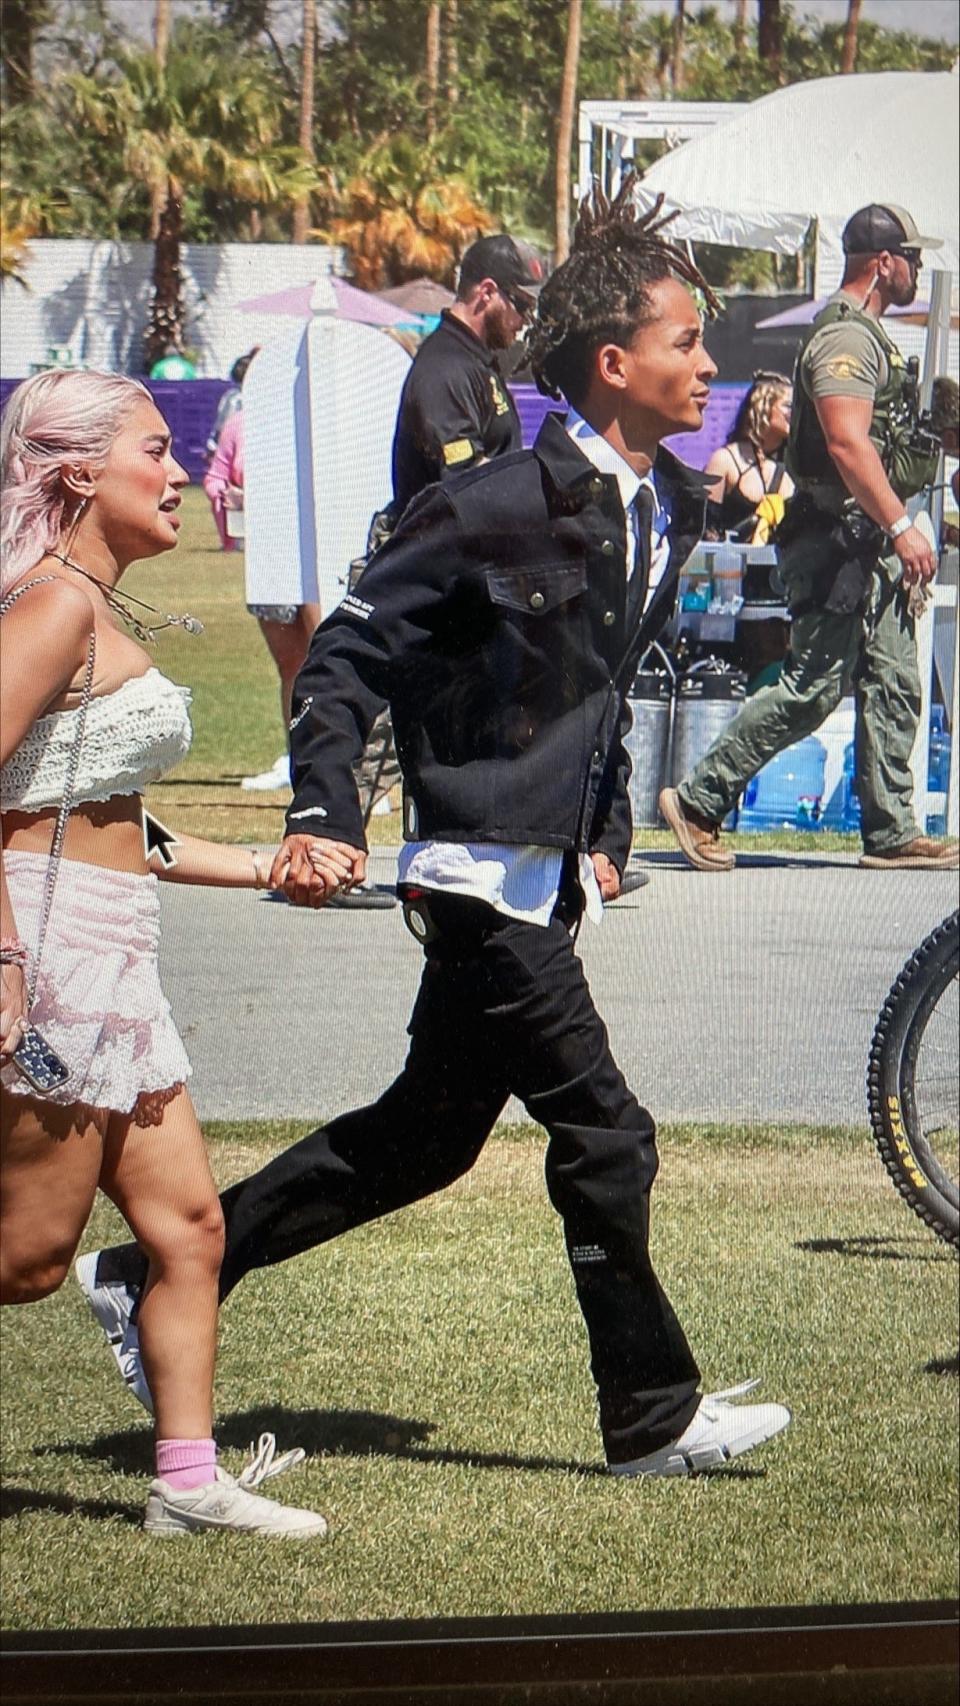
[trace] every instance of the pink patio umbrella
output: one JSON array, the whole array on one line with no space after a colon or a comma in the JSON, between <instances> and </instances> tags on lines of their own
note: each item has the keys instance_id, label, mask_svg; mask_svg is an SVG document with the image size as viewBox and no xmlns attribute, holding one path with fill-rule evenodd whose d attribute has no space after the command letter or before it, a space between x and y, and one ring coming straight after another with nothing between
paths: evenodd
<instances>
[{"instance_id":1,"label":"pink patio umbrella","mask_svg":"<svg viewBox=\"0 0 960 1706\"><path fill-rule=\"evenodd\" d=\"M410 315L372 293L363 291L338 278L330 277L323 280L309 282L241 301L235 305L238 310L249 313L272 314L308 319L316 313L331 312L329 308L314 303L319 286L331 286L335 305L332 311L338 318L379 326L394 326L409 323Z\"/></svg>"}]
</instances>

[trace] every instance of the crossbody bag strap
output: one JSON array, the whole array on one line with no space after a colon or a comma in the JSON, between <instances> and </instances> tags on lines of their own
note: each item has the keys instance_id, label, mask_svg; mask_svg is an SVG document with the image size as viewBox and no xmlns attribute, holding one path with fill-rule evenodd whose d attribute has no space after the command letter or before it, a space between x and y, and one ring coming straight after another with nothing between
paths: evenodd
<instances>
[{"instance_id":1,"label":"crossbody bag strap","mask_svg":"<svg viewBox=\"0 0 960 1706\"><path fill-rule=\"evenodd\" d=\"M28 1002L31 1007L35 997L41 956L53 903L54 893L68 819L73 805L73 796L92 688L96 651L95 630L91 630L88 642L86 664L77 716L77 728L70 754L61 802L58 811L45 879L37 944L28 987ZM32 586L58 580L57 576L49 575L35 578L19 587L0 602L0 616L4 615L20 596Z\"/></svg>"}]
</instances>

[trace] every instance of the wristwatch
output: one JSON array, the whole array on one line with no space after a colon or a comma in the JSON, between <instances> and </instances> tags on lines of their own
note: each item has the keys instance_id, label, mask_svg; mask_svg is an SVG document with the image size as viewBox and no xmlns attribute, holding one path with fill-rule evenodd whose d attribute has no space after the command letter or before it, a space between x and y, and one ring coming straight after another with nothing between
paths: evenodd
<instances>
[{"instance_id":1,"label":"wristwatch","mask_svg":"<svg viewBox=\"0 0 960 1706\"><path fill-rule=\"evenodd\" d=\"M895 540L899 537L913 525L912 521L909 514L905 513L891 525L886 530L890 539Z\"/></svg>"}]
</instances>

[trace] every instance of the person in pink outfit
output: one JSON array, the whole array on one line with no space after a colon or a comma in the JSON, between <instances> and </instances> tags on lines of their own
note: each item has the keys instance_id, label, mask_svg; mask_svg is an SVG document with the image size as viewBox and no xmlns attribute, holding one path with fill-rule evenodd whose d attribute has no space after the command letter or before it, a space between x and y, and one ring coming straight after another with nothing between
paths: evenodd
<instances>
[{"instance_id":1,"label":"person in pink outfit","mask_svg":"<svg viewBox=\"0 0 960 1706\"><path fill-rule=\"evenodd\" d=\"M27 1304L55 1292L67 1273L99 1187L124 1215L150 1266L139 1320L156 1416L156 1477L149 1490L144 1527L158 1536L208 1529L297 1537L323 1534L323 1518L264 1499L249 1489L300 1455L288 1454L273 1465L274 1436L263 1435L257 1461L236 1481L218 1468L212 1430L212 1393L223 1222L200 1128L186 1085L191 1067L159 980L160 879L220 887L267 888L268 871L255 850L171 835L143 814L143 790L185 755L190 742L189 693L155 668L143 644L171 623L198 632L193 617L164 617L117 587L130 562L169 553L177 544L185 473L173 457L170 431L144 386L128 378L99 372L45 372L20 384L7 403L0 432L0 615L2 619L0 778L3 853L0 870L0 1303Z\"/></svg>"},{"instance_id":2,"label":"person in pink outfit","mask_svg":"<svg viewBox=\"0 0 960 1706\"><path fill-rule=\"evenodd\" d=\"M227 514L243 511L244 423L242 405L229 416L222 429L208 469L203 479L203 488L210 502L222 549L231 552L241 547L241 538L232 536L228 530Z\"/></svg>"}]
</instances>

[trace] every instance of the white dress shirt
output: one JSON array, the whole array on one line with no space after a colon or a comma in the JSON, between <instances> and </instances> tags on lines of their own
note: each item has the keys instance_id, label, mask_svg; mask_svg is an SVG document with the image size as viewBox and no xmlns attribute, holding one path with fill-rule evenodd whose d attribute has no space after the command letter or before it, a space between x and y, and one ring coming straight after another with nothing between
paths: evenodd
<instances>
[{"instance_id":1,"label":"white dress shirt","mask_svg":"<svg viewBox=\"0 0 960 1706\"><path fill-rule=\"evenodd\" d=\"M501 914L545 927L549 923L558 897L563 854L559 849L517 844L414 841L403 843L398 858L398 882L449 892L485 902ZM652 470L642 480L611 445L572 407L565 422L567 432L598 472L615 475L626 519L628 577L634 570L637 554L635 499L642 484L650 488L653 498L649 575L644 606L666 570L670 552L667 530L670 518L656 488ZM577 870L587 917L597 923L602 919L603 903L590 855L580 853Z\"/></svg>"}]
</instances>

